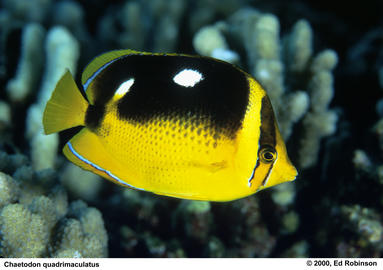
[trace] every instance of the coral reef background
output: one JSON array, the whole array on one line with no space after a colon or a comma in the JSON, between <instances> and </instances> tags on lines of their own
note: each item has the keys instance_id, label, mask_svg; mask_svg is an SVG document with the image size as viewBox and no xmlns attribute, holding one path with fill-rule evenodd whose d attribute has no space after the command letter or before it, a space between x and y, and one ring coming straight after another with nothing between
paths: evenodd
<instances>
[{"instance_id":1,"label":"coral reef background","mask_svg":"<svg viewBox=\"0 0 383 270\"><path fill-rule=\"evenodd\" d=\"M130 0L109 1L100 0L0 0L0 257L383 257L383 3L378 0L372 0L349 5L326 0L318 2L303 1L217 0ZM60 149L76 130L47 136L42 133L41 115L46 102L63 72L68 69L79 78L81 71L94 57L103 52L122 48L158 52L175 52L213 56L238 65L251 74L264 85L270 96L290 155L300 174L295 182L283 184L247 198L227 203L200 202L174 199L122 188L80 169L66 161Z\"/></svg>"}]
</instances>

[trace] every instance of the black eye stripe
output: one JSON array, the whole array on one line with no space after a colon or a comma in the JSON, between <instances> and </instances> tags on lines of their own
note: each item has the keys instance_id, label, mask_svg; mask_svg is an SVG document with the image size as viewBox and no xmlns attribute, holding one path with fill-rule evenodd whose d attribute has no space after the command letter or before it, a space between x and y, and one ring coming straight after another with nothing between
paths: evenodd
<instances>
[{"instance_id":1,"label":"black eye stripe","mask_svg":"<svg viewBox=\"0 0 383 270\"><path fill-rule=\"evenodd\" d=\"M261 119L260 136L259 143L260 147L259 151L260 151L262 146L267 145L274 149L275 149L276 144L275 123L274 113L272 107L271 103L268 97L268 96L265 95L262 99L261 113Z\"/></svg>"},{"instance_id":2,"label":"black eye stripe","mask_svg":"<svg viewBox=\"0 0 383 270\"><path fill-rule=\"evenodd\" d=\"M261 119L260 133L259 142L259 147L257 157L258 157L257 162L248 181L249 181L249 186L251 186L251 182L255 176L257 168L259 167L261 162L260 157L261 152L265 147L269 147L274 150L276 145L275 121L274 114L271 103L267 95L265 95L262 99L261 109L260 113ZM262 182L262 185L264 185L269 177L273 167L274 163L275 162L271 162L269 169Z\"/></svg>"}]
</instances>

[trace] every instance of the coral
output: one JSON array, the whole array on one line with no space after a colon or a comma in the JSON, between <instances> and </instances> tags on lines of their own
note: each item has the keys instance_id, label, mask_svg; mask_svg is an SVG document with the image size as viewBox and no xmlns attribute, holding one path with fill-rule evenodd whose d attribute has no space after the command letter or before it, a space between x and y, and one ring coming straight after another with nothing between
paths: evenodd
<instances>
[{"instance_id":1,"label":"coral","mask_svg":"<svg viewBox=\"0 0 383 270\"><path fill-rule=\"evenodd\" d=\"M281 257L292 258L304 258L308 257L308 245L306 241L300 241L296 243L295 243L281 255Z\"/></svg>"},{"instance_id":2,"label":"coral","mask_svg":"<svg viewBox=\"0 0 383 270\"><path fill-rule=\"evenodd\" d=\"M283 183L283 184L276 186L273 190L271 197L274 203L282 207L286 207L292 203L294 203L293 202L295 198L295 188L294 183Z\"/></svg>"},{"instance_id":3,"label":"coral","mask_svg":"<svg viewBox=\"0 0 383 270\"><path fill-rule=\"evenodd\" d=\"M359 170L367 172L371 169L372 165L372 163L366 152L362 150L358 149L354 151L354 155L353 162L356 169Z\"/></svg>"},{"instance_id":4,"label":"coral","mask_svg":"<svg viewBox=\"0 0 383 270\"><path fill-rule=\"evenodd\" d=\"M379 145L378 145L381 150L383 150L383 120L381 117L375 124L373 128L373 131L376 135L379 141Z\"/></svg>"},{"instance_id":5,"label":"coral","mask_svg":"<svg viewBox=\"0 0 383 270\"><path fill-rule=\"evenodd\" d=\"M22 41L22 47L20 59L17 71L15 77L8 81L6 88L7 94L12 102L25 102L26 97L30 96L40 77L44 57L43 48L43 42L45 35L45 31L42 26L36 23L30 23L23 28Z\"/></svg>"},{"instance_id":6,"label":"coral","mask_svg":"<svg viewBox=\"0 0 383 270\"><path fill-rule=\"evenodd\" d=\"M104 182L99 176L88 171L86 171L71 163L67 163L62 170L60 177L60 180L62 184L67 190L70 194L76 198L80 198L87 201L92 201L96 200L99 194L101 189Z\"/></svg>"},{"instance_id":7,"label":"coral","mask_svg":"<svg viewBox=\"0 0 383 270\"><path fill-rule=\"evenodd\" d=\"M143 253L146 257L160 257L177 258L186 257L184 250L180 246L179 242L173 239L168 241L165 241L158 237L154 235L149 231L139 233L127 226L123 226L120 231L122 239L122 249L124 252L124 256L135 257L142 256ZM140 251L141 255L135 252Z\"/></svg>"},{"instance_id":8,"label":"coral","mask_svg":"<svg viewBox=\"0 0 383 270\"><path fill-rule=\"evenodd\" d=\"M57 258L82 258L81 254L76 250L72 249L66 249L61 251L60 251L56 253L54 257Z\"/></svg>"},{"instance_id":9,"label":"coral","mask_svg":"<svg viewBox=\"0 0 383 270\"><path fill-rule=\"evenodd\" d=\"M311 27L306 20L299 20L293 27L290 36L287 41L285 50L286 60L287 69L293 72L303 72L306 68L312 55L312 41L313 35Z\"/></svg>"},{"instance_id":10,"label":"coral","mask_svg":"<svg viewBox=\"0 0 383 270\"><path fill-rule=\"evenodd\" d=\"M348 231L352 236L338 244L337 251L338 249L338 256L356 255L365 256L364 252L371 250L375 250L376 254L374 256L379 257L379 253L382 254L383 250L382 240L383 238L383 231L382 216L374 211L373 209L363 208L358 205L347 206L345 205L340 208L340 213L343 218L347 219L348 222L343 223L343 230Z\"/></svg>"},{"instance_id":11,"label":"coral","mask_svg":"<svg viewBox=\"0 0 383 270\"><path fill-rule=\"evenodd\" d=\"M218 258L226 257L225 256L225 247L224 245L219 239L215 237L211 237L209 240L207 247L207 254L209 254L209 257Z\"/></svg>"},{"instance_id":12,"label":"coral","mask_svg":"<svg viewBox=\"0 0 383 270\"><path fill-rule=\"evenodd\" d=\"M270 231L260 212L260 206L258 201L254 196L225 204L215 204L206 202L158 198L146 193L128 190L128 192L124 191L124 197L117 201L111 207L119 206L121 210L119 215L126 217L120 230L122 256L138 256L137 251L141 256L158 257L202 256L207 257L265 257L270 255L276 243L276 236Z\"/></svg>"},{"instance_id":13,"label":"coral","mask_svg":"<svg viewBox=\"0 0 383 270\"><path fill-rule=\"evenodd\" d=\"M79 52L79 46L77 41L64 27L54 27L48 31L45 44L46 54L46 66L40 91L39 92L37 102L29 108L27 118L27 126L26 137L30 143L32 160L33 167L37 170L49 168L53 168L56 156L58 145L58 134L44 135L42 129L42 116L45 105L54 89L57 82L68 68L74 75Z\"/></svg>"},{"instance_id":14,"label":"coral","mask_svg":"<svg viewBox=\"0 0 383 270\"><path fill-rule=\"evenodd\" d=\"M292 182L287 182L289 183L284 183L273 188L268 195L270 195L270 198L273 204L272 216L274 217L275 222L277 222L279 227L279 232L282 234L287 235L295 233L297 231L300 224L300 218L297 212L293 209L296 195L296 185Z\"/></svg>"},{"instance_id":15,"label":"coral","mask_svg":"<svg viewBox=\"0 0 383 270\"><path fill-rule=\"evenodd\" d=\"M211 26L205 26L198 30L193 39L193 46L197 53L201 55L213 57L227 62L234 63L238 61L239 57L237 53L228 49L227 43L223 34L219 22L215 25Z\"/></svg>"},{"instance_id":16,"label":"coral","mask_svg":"<svg viewBox=\"0 0 383 270\"><path fill-rule=\"evenodd\" d=\"M14 167L13 177L4 173L0 172L0 254L4 257L104 257L108 256L107 245L108 239L101 214L97 209L87 206L83 201L75 201L68 206L67 192L58 183L53 171L46 170L35 172L25 163L17 169L14 165L23 163L25 159L18 159L1 151L2 160L7 160L8 168Z\"/></svg>"},{"instance_id":17,"label":"coral","mask_svg":"<svg viewBox=\"0 0 383 270\"><path fill-rule=\"evenodd\" d=\"M41 257L46 251L46 247L48 243L48 230L42 217L36 214L32 214L27 208L20 204L9 204L2 209L0 216L1 238L1 254L6 257Z\"/></svg>"},{"instance_id":18,"label":"coral","mask_svg":"<svg viewBox=\"0 0 383 270\"><path fill-rule=\"evenodd\" d=\"M160 218L157 213L153 213L155 208L156 200L148 196L142 194L134 190L128 189L122 190L122 198L121 198L123 202L122 206L127 209L129 214L137 218L139 222L143 221L153 226L157 226Z\"/></svg>"},{"instance_id":19,"label":"coral","mask_svg":"<svg viewBox=\"0 0 383 270\"><path fill-rule=\"evenodd\" d=\"M193 44L194 48L199 54L208 56L212 56L214 50L221 49L225 50L229 47L228 46L225 39L218 26L216 25L212 25L214 26L206 26L201 28L196 34L193 39Z\"/></svg>"},{"instance_id":20,"label":"coral","mask_svg":"<svg viewBox=\"0 0 383 270\"><path fill-rule=\"evenodd\" d=\"M226 205L217 205L213 212L214 224L219 224L215 235L225 243L229 247L237 247L236 249L228 248L224 254L224 257L266 257L270 256L273 249L275 247L276 241L275 235L269 230L269 227L266 221L263 217L260 210L260 204L257 198L253 196L236 201Z\"/></svg>"},{"instance_id":21,"label":"coral","mask_svg":"<svg viewBox=\"0 0 383 270\"><path fill-rule=\"evenodd\" d=\"M176 48L176 41L178 37L180 22L182 15L184 14L187 2L186 1L172 0L156 0L152 1L146 1L149 8L153 15L153 19L157 22L153 24L156 25L155 31L162 34L155 35L153 42L153 50L159 52L173 52ZM168 16L163 16L164 12L168 14Z\"/></svg>"},{"instance_id":22,"label":"coral","mask_svg":"<svg viewBox=\"0 0 383 270\"><path fill-rule=\"evenodd\" d=\"M111 9L102 19L98 30L100 37L106 42L116 43L119 48L129 48L137 50L145 50L159 52L174 52L179 32L180 22L185 10L187 1L173 0L155 0L153 1L144 0L140 1L126 1L124 5L118 10ZM165 12L168 16L162 16ZM139 21L144 23L137 23Z\"/></svg>"},{"instance_id":23,"label":"coral","mask_svg":"<svg viewBox=\"0 0 383 270\"><path fill-rule=\"evenodd\" d=\"M201 243L205 243L208 241L208 237L210 233L212 218L210 211L210 203L202 201L182 201L179 205L176 211L175 216L176 221L179 224L184 224L184 234L193 241L197 241ZM181 227L176 224L175 227Z\"/></svg>"},{"instance_id":24,"label":"coral","mask_svg":"<svg viewBox=\"0 0 383 270\"><path fill-rule=\"evenodd\" d=\"M15 19L22 20L40 22L46 20L49 11L53 1L51 0L3 0L3 4L5 8Z\"/></svg>"},{"instance_id":25,"label":"coral","mask_svg":"<svg viewBox=\"0 0 383 270\"><path fill-rule=\"evenodd\" d=\"M83 257L106 257L108 253L107 248L107 244L108 238L100 212L94 208L89 208L83 201L74 201L69 207L66 219L65 219L57 230L57 239L54 245L55 253L54 251L55 257L59 257L60 254L64 255L73 253L73 251L76 251L76 256Z\"/></svg>"},{"instance_id":26,"label":"coral","mask_svg":"<svg viewBox=\"0 0 383 270\"><path fill-rule=\"evenodd\" d=\"M190 15L188 16L189 26L191 33L195 33L202 27L210 24L214 22L217 17L227 17L232 14L237 10L250 1L246 0L211 0L207 1L203 0L192 1L194 8L190 11Z\"/></svg>"},{"instance_id":27,"label":"coral","mask_svg":"<svg viewBox=\"0 0 383 270\"><path fill-rule=\"evenodd\" d=\"M3 207L7 205L16 201L19 195L20 191L20 189L17 183L9 176L1 172L0 173L0 207Z\"/></svg>"},{"instance_id":28,"label":"coral","mask_svg":"<svg viewBox=\"0 0 383 270\"><path fill-rule=\"evenodd\" d=\"M333 95L333 77L331 73L337 62L337 56L335 52L331 50L327 50L318 54L313 60L311 67L312 74L308 83L308 88L310 95L311 102L311 107L308 114L306 114L303 120L304 134L301 140L301 145L299 155L299 162L302 167L305 168L312 166L316 163L320 145L320 140L324 137L329 136L334 133L336 129L337 115L334 111L328 109L329 103L331 102Z\"/></svg>"},{"instance_id":29,"label":"coral","mask_svg":"<svg viewBox=\"0 0 383 270\"><path fill-rule=\"evenodd\" d=\"M145 33L147 32L145 28L145 24L138 24L135 22L142 20L143 15L142 12L142 6L137 2L126 2L122 8L120 12L120 16L121 24L125 30L120 37L119 42L122 47L131 48L138 48L136 49L144 48L145 40Z\"/></svg>"},{"instance_id":30,"label":"coral","mask_svg":"<svg viewBox=\"0 0 383 270\"><path fill-rule=\"evenodd\" d=\"M70 31L79 42L84 45L88 45L90 37L84 23L85 19L85 13L83 9L79 3L75 1L66 0L64 1L59 1L55 3L52 9L53 14L52 17L54 24L63 26Z\"/></svg>"},{"instance_id":31,"label":"coral","mask_svg":"<svg viewBox=\"0 0 383 270\"><path fill-rule=\"evenodd\" d=\"M297 231L299 224L299 217L297 213L293 211L290 211L283 215L282 217L281 224L282 222L281 231L286 233L288 234L291 234Z\"/></svg>"},{"instance_id":32,"label":"coral","mask_svg":"<svg viewBox=\"0 0 383 270\"><path fill-rule=\"evenodd\" d=\"M0 100L0 132L2 132L7 129L11 126L11 109L8 103L4 102L5 101Z\"/></svg>"}]
</instances>

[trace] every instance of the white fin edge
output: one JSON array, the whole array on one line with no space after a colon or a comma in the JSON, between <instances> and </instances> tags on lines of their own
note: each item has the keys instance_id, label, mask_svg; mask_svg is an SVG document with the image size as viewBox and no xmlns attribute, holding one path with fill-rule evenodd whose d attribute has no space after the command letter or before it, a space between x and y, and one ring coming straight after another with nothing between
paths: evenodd
<instances>
[{"instance_id":1,"label":"white fin edge","mask_svg":"<svg viewBox=\"0 0 383 270\"><path fill-rule=\"evenodd\" d=\"M99 74L110 65L116 61L126 56L122 56L108 62L95 71L87 80L83 85L84 92L86 92L90 84L98 74Z\"/></svg>"},{"instance_id":2,"label":"white fin edge","mask_svg":"<svg viewBox=\"0 0 383 270\"><path fill-rule=\"evenodd\" d=\"M144 189L133 186L123 181L109 171L104 169L96 164L88 160L79 154L74 148L69 141L67 144L69 149L77 158L96 169L105 173L121 184L123 185L131 188L134 189L145 191Z\"/></svg>"}]
</instances>

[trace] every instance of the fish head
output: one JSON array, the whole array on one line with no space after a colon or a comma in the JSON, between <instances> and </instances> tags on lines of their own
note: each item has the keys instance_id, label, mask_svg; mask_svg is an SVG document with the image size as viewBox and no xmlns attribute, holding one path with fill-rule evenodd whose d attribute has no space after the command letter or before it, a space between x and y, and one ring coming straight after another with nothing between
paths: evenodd
<instances>
[{"instance_id":1,"label":"fish head","mask_svg":"<svg viewBox=\"0 0 383 270\"><path fill-rule=\"evenodd\" d=\"M259 178L263 179L262 183L258 187L257 191L277 185L286 182L295 180L298 174L297 170L290 160L287 153L286 147L278 128L277 124L275 122L275 129L276 143L274 147L271 147L267 145L260 145L260 148L258 152L258 157L260 161L260 167L263 167L264 176Z\"/></svg>"}]
</instances>

